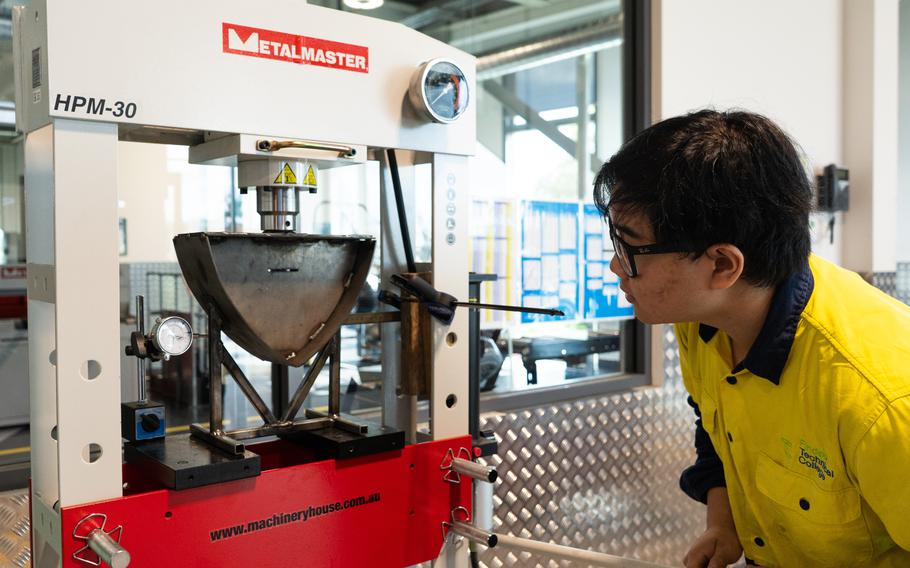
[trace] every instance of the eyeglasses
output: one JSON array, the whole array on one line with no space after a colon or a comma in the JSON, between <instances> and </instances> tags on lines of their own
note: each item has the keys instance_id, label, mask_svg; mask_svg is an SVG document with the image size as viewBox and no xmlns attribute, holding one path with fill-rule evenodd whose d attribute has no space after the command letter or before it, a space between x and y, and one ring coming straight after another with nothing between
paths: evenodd
<instances>
[{"instance_id":1,"label":"eyeglasses","mask_svg":"<svg viewBox=\"0 0 910 568\"><path fill-rule=\"evenodd\" d=\"M607 216L607 220L610 238L613 244L615 254L623 271L631 278L637 277L638 273L634 257L637 255L649 255L680 252L691 252L691 248L685 246L679 243L657 243L639 246L631 245L619 237L612 223L611 219Z\"/></svg>"}]
</instances>

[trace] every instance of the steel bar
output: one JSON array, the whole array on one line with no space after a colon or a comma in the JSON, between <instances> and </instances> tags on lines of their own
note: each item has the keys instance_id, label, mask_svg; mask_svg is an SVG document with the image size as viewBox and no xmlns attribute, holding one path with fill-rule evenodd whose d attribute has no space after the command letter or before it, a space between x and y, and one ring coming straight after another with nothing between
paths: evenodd
<instances>
[{"instance_id":1,"label":"steel bar","mask_svg":"<svg viewBox=\"0 0 910 568\"><path fill-rule=\"evenodd\" d=\"M209 429L214 434L219 434L223 432L223 379L220 352L223 348L221 341L220 315L214 306L210 306L208 312L208 348L210 412Z\"/></svg>"},{"instance_id":2,"label":"steel bar","mask_svg":"<svg viewBox=\"0 0 910 568\"><path fill-rule=\"evenodd\" d=\"M324 365L331 349L331 344L323 347L319 352L316 358L307 372L304 379L298 387L285 413L282 418L282 422L292 421L301 407Z\"/></svg>"},{"instance_id":3,"label":"steel bar","mask_svg":"<svg viewBox=\"0 0 910 568\"><path fill-rule=\"evenodd\" d=\"M236 362L227 351L219 342L220 353L222 362L234 379L247 399L255 408L266 424L272 424L277 422L277 418L262 399Z\"/></svg>"},{"instance_id":4,"label":"steel bar","mask_svg":"<svg viewBox=\"0 0 910 568\"><path fill-rule=\"evenodd\" d=\"M340 376L341 354L341 335L339 330L335 335L331 343L331 354L329 372L330 379L329 386L328 412L333 418L340 415L340 397L341 385Z\"/></svg>"},{"instance_id":5,"label":"steel bar","mask_svg":"<svg viewBox=\"0 0 910 568\"><path fill-rule=\"evenodd\" d=\"M315 430L325 428L332 425L332 419L325 417L319 417L310 419L288 423L267 424L259 427L238 429L226 432L226 434L238 440L247 440L261 437L301 431Z\"/></svg>"},{"instance_id":6,"label":"steel bar","mask_svg":"<svg viewBox=\"0 0 910 568\"><path fill-rule=\"evenodd\" d=\"M498 472L494 467L485 465L469 460L458 458L453 458L450 466L452 470L460 474L482 481L493 483L498 479Z\"/></svg>"},{"instance_id":7,"label":"steel bar","mask_svg":"<svg viewBox=\"0 0 910 568\"><path fill-rule=\"evenodd\" d=\"M190 424L190 430L191 436L215 447L221 450L234 455L241 455L245 452L245 447L243 443L233 439L222 432L214 433L207 428L199 424Z\"/></svg>"},{"instance_id":8,"label":"steel bar","mask_svg":"<svg viewBox=\"0 0 910 568\"><path fill-rule=\"evenodd\" d=\"M497 534L499 547L510 548L557 558L583 562L587 565L615 568L669 568L663 565L601 553L549 543L541 542L509 535ZM463 523L453 523L457 525Z\"/></svg>"},{"instance_id":9,"label":"steel bar","mask_svg":"<svg viewBox=\"0 0 910 568\"><path fill-rule=\"evenodd\" d=\"M564 316L565 314L561 310L553 309L503 305L485 303L469 301L470 302L455 302L455 305L465 307L472 309L487 309L501 311L506 311L541 314L555 316Z\"/></svg>"}]
</instances>

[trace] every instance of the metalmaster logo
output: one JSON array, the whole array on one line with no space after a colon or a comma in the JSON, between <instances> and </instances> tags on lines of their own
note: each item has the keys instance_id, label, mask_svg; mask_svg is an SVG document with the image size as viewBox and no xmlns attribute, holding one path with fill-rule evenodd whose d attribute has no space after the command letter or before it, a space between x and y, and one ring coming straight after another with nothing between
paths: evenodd
<instances>
[{"instance_id":1,"label":"metalmaster logo","mask_svg":"<svg viewBox=\"0 0 910 568\"><path fill-rule=\"evenodd\" d=\"M363 73L369 73L369 47L361 46L257 28L238 25L224 22L222 26L223 36L223 52L227 53L257 57Z\"/></svg>"}]
</instances>

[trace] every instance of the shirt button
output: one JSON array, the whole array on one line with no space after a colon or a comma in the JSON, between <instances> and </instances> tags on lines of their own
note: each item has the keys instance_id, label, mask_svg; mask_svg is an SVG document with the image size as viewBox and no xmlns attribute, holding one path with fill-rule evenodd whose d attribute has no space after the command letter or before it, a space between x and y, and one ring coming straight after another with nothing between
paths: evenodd
<instances>
[{"instance_id":1,"label":"shirt button","mask_svg":"<svg viewBox=\"0 0 910 568\"><path fill-rule=\"evenodd\" d=\"M810 505L809 501L804 498L801 498L799 502L800 507L804 510L808 510L810 509Z\"/></svg>"},{"instance_id":2,"label":"shirt button","mask_svg":"<svg viewBox=\"0 0 910 568\"><path fill-rule=\"evenodd\" d=\"M754 540L755 544L761 547L763 547L765 544L764 540L760 537L755 537Z\"/></svg>"},{"instance_id":3,"label":"shirt button","mask_svg":"<svg viewBox=\"0 0 910 568\"><path fill-rule=\"evenodd\" d=\"M731 385L735 385L737 382L737 378L734 376L728 376L726 379L727 382Z\"/></svg>"},{"instance_id":4,"label":"shirt button","mask_svg":"<svg viewBox=\"0 0 910 568\"><path fill-rule=\"evenodd\" d=\"M727 437L730 443L731 441L732 443L733 439L732 434L729 432L727 432ZM807 506L806 508L808 508Z\"/></svg>"}]
</instances>

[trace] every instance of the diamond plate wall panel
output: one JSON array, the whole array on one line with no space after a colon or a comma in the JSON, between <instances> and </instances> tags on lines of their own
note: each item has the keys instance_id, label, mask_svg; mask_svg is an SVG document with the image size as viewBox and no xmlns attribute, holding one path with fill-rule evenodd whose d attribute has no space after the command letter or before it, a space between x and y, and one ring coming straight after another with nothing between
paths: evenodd
<instances>
[{"instance_id":1,"label":"diamond plate wall panel","mask_svg":"<svg viewBox=\"0 0 910 568\"><path fill-rule=\"evenodd\" d=\"M481 428L494 430L500 441L499 454L489 459L501 474L494 493L494 524L497 532L664 564L679 565L690 544L704 529L705 508L684 495L678 487L679 472L694 461L694 416L686 401L672 328L667 327L665 338L665 380L663 386L503 414L482 416ZM483 550L479 558L485 566L567 566L571 564L497 548Z\"/></svg>"},{"instance_id":2,"label":"diamond plate wall panel","mask_svg":"<svg viewBox=\"0 0 910 568\"><path fill-rule=\"evenodd\" d=\"M897 297L897 272L875 272L872 276L872 284L884 292L894 297Z\"/></svg>"},{"instance_id":3,"label":"diamond plate wall panel","mask_svg":"<svg viewBox=\"0 0 910 568\"><path fill-rule=\"evenodd\" d=\"M897 269L895 275L895 296L900 300L906 303L910 304L910 262L899 262L897 265Z\"/></svg>"},{"instance_id":4,"label":"diamond plate wall panel","mask_svg":"<svg viewBox=\"0 0 910 568\"><path fill-rule=\"evenodd\" d=\"M29 507L27 490L23 489L0 494L0 566L7 567L24 568L31 565L30 536Z\"/></svg>"}]
</instances>

